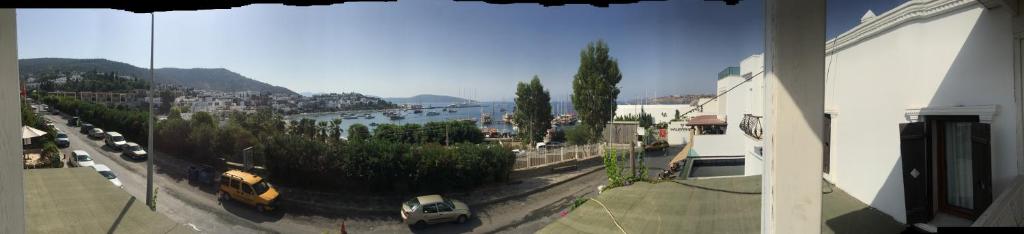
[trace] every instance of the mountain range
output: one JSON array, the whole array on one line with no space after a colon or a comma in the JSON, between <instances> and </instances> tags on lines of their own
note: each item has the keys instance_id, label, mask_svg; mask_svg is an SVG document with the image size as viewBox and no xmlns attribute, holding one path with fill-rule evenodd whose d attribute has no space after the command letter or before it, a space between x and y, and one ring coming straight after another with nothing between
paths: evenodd
<instances>
[{"instance_id":1,"label":"mountain range","mask_svg":"<svg viewBox=\"0 0 1024 234\"><path fill-rule=\"evenodd\" d=\"M385 98L387 101L398 104L408 104L431 103L457 103L468 102L472 100L450 96L440 95L426 94L423 94L410 97L397 97Z\"/></svg>"},{"instance_id":2,"label":"mountain range","mask_svg":"<svg viewBox=\"0 0 1024 234\"><path fill-rule=\"evenodd\" d=\"M172 84L191 88L232 92L237 91L255 91L296 95L298 94L286 88L269 84L246 77L224 68L159 68L154 70L155 79L157 84ZM103 59L37 58L33 59L19 59L20 74L36 74L57 71L81 71L114 72L141 78L149 78L149 70L125 63Z\"/></svg>"}]
</instances>

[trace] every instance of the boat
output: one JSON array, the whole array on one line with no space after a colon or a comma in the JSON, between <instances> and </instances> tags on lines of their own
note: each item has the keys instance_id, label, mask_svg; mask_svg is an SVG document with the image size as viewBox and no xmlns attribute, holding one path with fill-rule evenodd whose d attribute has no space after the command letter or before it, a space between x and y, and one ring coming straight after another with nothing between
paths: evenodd
<instances>
[{"instance_id":1,"label":"boat","mask_svg":"<svg viewBox=\"0 0 1024 234\"><path fill-rule=\"evenodd\" d=\"M353 115L346 115L342 117L344 118L342 119L356 119L359 118Z\"/></svg>"},{"instance_id":2,"label":"boat","mask_svg":"<svg viewBox=\"0 0 1024 234\"><path fill-rule=\"evenodd\" d=\"M378 126L378 123L375 122L373 123L368 124L371 126Z\"/></svg>"},{"instance_id":3,"label":"boat","mask_svg":"<svg viewBox=\"0 0 1024 234\"><path fill-rule=\"evenodd\" d=\"M446 110L450 113L452 113L456 112L456 110L452 108L453 109L448 109Z\"/></svg>"},{"instance_id":4,"label":"boat","mask_svg":"<svg viewBox=\"0 0 1024 234\"><path fill-rule=\"evenodd\" d=\"M501 108L500 111L500 112L504 112L503 113L507 111L505 108Z\"/></svg>"},{"instance_id":5,"label":"boat","mask_svg":"<svg viewBox=\"0 0 1024 234\"><path fill-rule=\"evenodd\" d=\"M375 117L376 116L369 115L365 115L364 118L367 119L374 119Z\"/></svg>"},{"instance_id":6,"label":"boat","mask_svg":"<svg viewBox=\"0 0 1024 234\"><path fill-rule=\"evenodd\" d=\"M492 120L490 114L484 113L482 113L481 116L480 120L482 124L488 125L491 124Z\"/></svg>"},{"instance_id":7,"label":"boat","mask_svg":"<svg viewBox=\"0 0 1024 234\"><path fill-rule=\"evenodd\" d=\"M422 113L423 111L420 109L413 109L413 113L418 114Z\"/></svg>"},{"instance_id":8,"label":"boat","mask_svg":"<svg viewBox=\"0 0 1024 234\"><path fill-rule=\"evenodd\" d=\"M477 119L473 118L468 118L466 119L462 119L458 121L463 121L469 123L475 124L477 123Z\"/></svg>"},{"instance_id":9,"label":"boat","mask_svg":"<svg viewBox=\"0 0 1024 234\"><path fill-rule=\"evenodd\" d=\"M389 116L390 119L393 120L400 120L405 119L405 117L400 115L396 115L398 114Z\"/></svg>"},{"instance_id":10,"label":"boat","mask_svg":"<svg viewBox=\"0 0 1024 234\"><path fill-rule=\"evenodd\" d=\"M502 121L508 124L514 124L513 118L513 114L511 113L505 113L502 117Z\"/></svg>"},{"instance_id":11,"label":"boat","mask_svg":"<svg viewBox=\"0 0 1024 234\"><path fill-rule=\"evenodd\" d=\"M436 112L427 112L426 115L429 116L436 116L441 114L437 112Z\"/></svg>"}]
</instances>

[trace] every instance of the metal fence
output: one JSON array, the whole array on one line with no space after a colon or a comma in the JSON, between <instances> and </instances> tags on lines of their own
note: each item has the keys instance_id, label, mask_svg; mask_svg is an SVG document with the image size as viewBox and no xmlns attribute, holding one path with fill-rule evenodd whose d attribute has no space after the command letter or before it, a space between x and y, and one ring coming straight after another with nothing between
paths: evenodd
<instances>
[{"instance_id":1,"label":"metal fence","mask_svg":"<svg viewBox=\"0 0 1024 234\"><path fill-rule=\"evenodd\" d=\"M620 152L624 152L628 151L629 146L624 144L592 144L586 145L567 146L553 149L542 149L528 150L517 155L513 170L520 170L543 166L555 163L559 163L572 160L582 160L602 156L607 148L615 148Z\"/></svg>"}]
</instances>

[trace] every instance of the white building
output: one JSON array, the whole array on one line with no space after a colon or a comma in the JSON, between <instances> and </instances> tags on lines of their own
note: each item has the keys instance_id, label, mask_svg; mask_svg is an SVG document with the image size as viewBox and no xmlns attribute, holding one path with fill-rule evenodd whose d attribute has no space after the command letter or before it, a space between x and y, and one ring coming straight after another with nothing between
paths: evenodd
<instances>
[{"instance_id":1,"label":"white building","mask_svg":"<svg viewBox=\"0 0 1024 234\"><path fill-rule=\"evenodd\" d=\"M1015 66L1021 66L1021 34L1014 35L1014 28L1021 29L1020 6L1009 6L991 1L941 0L912 0L878 16L868 11L857 26L826 43L826 56L824 156L824 177L854 197L904 223L930 223L937 225L963 225L972 223L1023 171L1021 110L1019 73L1015 75Z\"/></svg>"}]
</instances>

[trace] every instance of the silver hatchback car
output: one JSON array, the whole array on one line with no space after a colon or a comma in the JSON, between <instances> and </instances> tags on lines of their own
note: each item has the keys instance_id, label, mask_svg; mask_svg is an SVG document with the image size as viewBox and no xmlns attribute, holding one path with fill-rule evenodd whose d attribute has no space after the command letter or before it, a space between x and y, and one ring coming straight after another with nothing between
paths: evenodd
<instances>
[{"instance_id":1,"label":"silver hatchback car","mask_svg":"<svg viewBox=\"0 0 1024 234\"><path fill-rule=\"evenodd\" d=\"M443 198L439 195L427 195L414 198L402 204L401 214L404 222L409 225L422 226L426 224L430 224L446 222L451 222L464 223L470 217L471 213L468 207L465 203L451 199Z\"/></svg>"}]
</instances>

